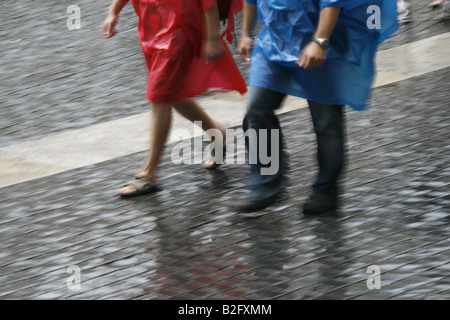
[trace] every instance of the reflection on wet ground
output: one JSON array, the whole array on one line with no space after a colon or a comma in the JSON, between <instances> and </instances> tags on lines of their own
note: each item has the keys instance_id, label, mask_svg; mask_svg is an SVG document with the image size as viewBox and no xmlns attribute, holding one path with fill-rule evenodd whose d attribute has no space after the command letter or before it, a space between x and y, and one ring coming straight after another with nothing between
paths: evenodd
<instances>
[{"instance_id":1,"label":"reflection on wet ground","mask_svg":"<svg viewBox=\"0 0 450 320\"><path fill-rule=\"evenodd\" d=\"M305 215L300 210L302 202L308 195L315 172L315 142L308 110L300 109L280 116L286 138L290 169L285 191L275 205L255 215L236 214L225 204L244 195L248 168L244 165L225 165L215 172L202 170L199 165L176 165L171 162L169 145L164 156L161 174L165 188L157 194L121 201L115 194L116 189L136 171L145 154L141 152L49 176L0 188L0 284L0 298L7 299L444 299L450 298L450 111L448 107L450 68L446 67L436 71L374 89L370 110L361 113L348 111L348 164L342 181L344 189L341 208L336 212L317 216ZM87 126L103 113L97 110L104 99L119 99L119 105L139 91L133 87L127 97L85 95L70 102L85 106L75 114L71 105L61 104L61 118L52 112L48 125L54 130L64 130L84 118ZM38 116L39 108L26 116L27 125L21 133L14 115L15 105L26 107L27 95L17 98L17 92L11 92L3 99L11 108L4 114L11 125L2 127L2 145L30 138L26 128L38 128L37 136L46 131ZM429 19L430 14L421 7L420 12L428 18L417 18L418 23L400 30L406 33L416 30L417 37L426 37L442 32L443 25ZM65 95L51 95L43 85L36 99L57 105ZM372 289L370 266L379 267L380 288ZM67 272L69 266L78 266L80 290L71 286L73 274ZM29 7L40 15L47 7L50 17L58 16L56 9L45 5L41 8ZM386 47L398 46L406 36L400 33L386 43ZM108 120L125 115L126 111L112 107ZM81 91L75 88L65 91L74 99ZM86 6L99 6L99 2L85 2ZM103 11L94 15L101 22ZM37 89L29 85L28 95ZM139 64L131 62L131 72ZM1 2L0 7L15 7ZM74 118L75 123L66 122L67 118ZM118 53L126 56L127 50Z\"/></svg>"},{"instance_id":2,"label":"reflection on wet ground","mask_svg":"<svg viewBox=\"0 0 450 320\"><path fill-rule=\"evenodd\" d=\"M2 298L40 298L213 299L428 299L449 297L450 202L449 137L450 117L445 94L437 94L419 104L409 104L426 91L419 84L427 83L430 87L449 75L450 68L375 90L373 107L365 113L348 112L349 160L343 183L345 190L342 206L338 212L317 216L305 216L300 211L301 203L307 195L315 172L314 141L307 110L301 109L281 116L290 158L290 173L285 192L276 204L253 217L237 214L223 204L245 194L247 167L243 165L225 165L215 172L204 171L197 165L172 165L168 151L163 164L164 190L157 194L124 201L114 197L116 188L145 156L139 153L126 157L1 189L0 218L2 245L1 262ZM77 264L81 271L81 291L68 290L66 267ZM367 267L377 265L381 273L381 289L369 290Z\"/></svg>"}]
</instances>

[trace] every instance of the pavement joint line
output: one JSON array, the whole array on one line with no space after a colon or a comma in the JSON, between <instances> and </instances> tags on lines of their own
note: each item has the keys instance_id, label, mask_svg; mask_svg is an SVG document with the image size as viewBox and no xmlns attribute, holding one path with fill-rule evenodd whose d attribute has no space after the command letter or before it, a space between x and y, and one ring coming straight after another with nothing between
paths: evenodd
<instances>
[{"instance_id":1,"label":"pavement joint line","mask_svg":"<svg viewBox=\"0 0 450 320\"><path fill-rule=\"evenodd\" d=\"M86 166L147 150L150 131L149 126L150 112L140 114L42 138L0 148L0 188ZM450 66L450 57L447 52L447 44L450 40L450 31L432 37L380 51L377 55L377 76L374 82L374 88L405 80L409 78L426 74ZM198 99L200 105L204 106L207 111L214 119L227 119L225 124L229 127L239 126L245 113L246 97L234 92L228 92ZM304 99L288 96L283 106L276 114L282 114L306 107L307 103ZM194 125L174 112L172 128L183 129L190 131L190 135L182 138L187 139L194 137ZM180 138L175 135L169 135L168 143L178 142Z\"/></svg>"}]
</instances>

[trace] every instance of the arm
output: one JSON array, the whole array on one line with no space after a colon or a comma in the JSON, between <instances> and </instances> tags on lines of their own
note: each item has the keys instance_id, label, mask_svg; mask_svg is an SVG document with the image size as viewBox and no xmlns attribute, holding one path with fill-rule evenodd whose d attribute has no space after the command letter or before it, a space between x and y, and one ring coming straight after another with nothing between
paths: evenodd
<instances>
[{"instance_id":1,"label":"arm","mask_svg":"<svg viewBox=\"0 0 450 320\"><path fill-rule=\"evenodd\" d=\"M115 27L117 23L119 14L126 4L127 4L128 0L113 0L108 14L103 24L103 35L105 38L109 38L113 36L117 33L115 29Z\"/></svg>"},{"instance_id":2,"label":"arm","mask_svg":"<svg viewBox=\"0 0 450 320\"><path fill-rule=\"evenodd\" d=\"M251 50L253 46L253 33L257 18L257 9L256 5L250 4L244 1L244 11L242 27L242 34L240 43L239 48L239 53L244 60L250 61L251 55Z\"/></svg>"},{"instance_id":3,"label":"arm","mask_svg":"<svg viewBox=\"0 0 450 320\"><path fill-rule=\"evenodd\" d=\"M220 24L219 13L217 4L214 4L208 11L204 12L205 22L206 27L205 52L205 57L207 62L217 60L222 57L225 53L225 49L222 42L220 38Z\"/></svg>"},{"instance_id":4,"label":"arm","mask_svg":"<svg viewBox=\"0 0 450 320\"><path fill-rule=\"evenodd\" d=\"M325 38L329 40L331 36L338 19L341 11L341 7L333 7L329 6L322 9L320 13L318 25L315 32L313 36L315 38ZM298 66L306 69L310 68L319 67L323 66L326 60L327 50L323 48L318 44L314 42L311 42L303 49L301 53L298 61L296 62Z\"/></svg>"}]
</instances>

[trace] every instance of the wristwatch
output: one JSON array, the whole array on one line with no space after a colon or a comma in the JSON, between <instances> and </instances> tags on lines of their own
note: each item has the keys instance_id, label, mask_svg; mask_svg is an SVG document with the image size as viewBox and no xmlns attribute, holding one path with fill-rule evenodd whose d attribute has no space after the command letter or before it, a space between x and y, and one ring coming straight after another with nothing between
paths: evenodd
<instances>
[{"instance_id":1,"label":"wristwatch","mask_svg":"<svg viewBox=\"0 0 450 320\"><path fill-rule=\"evenodd\" d=\"M314 38L313 37L312 42L314 42L320 45L323 49L327 49L329 46L329 40L325 38Z\"/></svg>"}]
</instances>

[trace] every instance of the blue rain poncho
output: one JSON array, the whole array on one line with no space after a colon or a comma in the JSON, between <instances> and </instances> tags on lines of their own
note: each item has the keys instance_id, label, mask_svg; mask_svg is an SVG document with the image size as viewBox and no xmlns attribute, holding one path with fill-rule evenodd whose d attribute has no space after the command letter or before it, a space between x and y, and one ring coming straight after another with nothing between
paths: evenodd
<instances>
[{"instance_id":1,"label":"blue rain poncho","mask_svg":"<svg viewBox=\"0 0 450 320\"><path fill-rule=\"evenodd\" d=\"M364 110L368 103L375 74L375 56L379 44L393 34L397 29L396 1L392 0L245 0L246 2L257 6L259 23L264 24L252 53L252 63L249 82L250 86L262 87L325 104L347 105L356 110ZM342 7L341 14L331 37L325 65L319 68L303 69L294 63L299 59L301 50L310 42L317 26L320 10L328 6Z\"/></svg>"}]
</instances>

